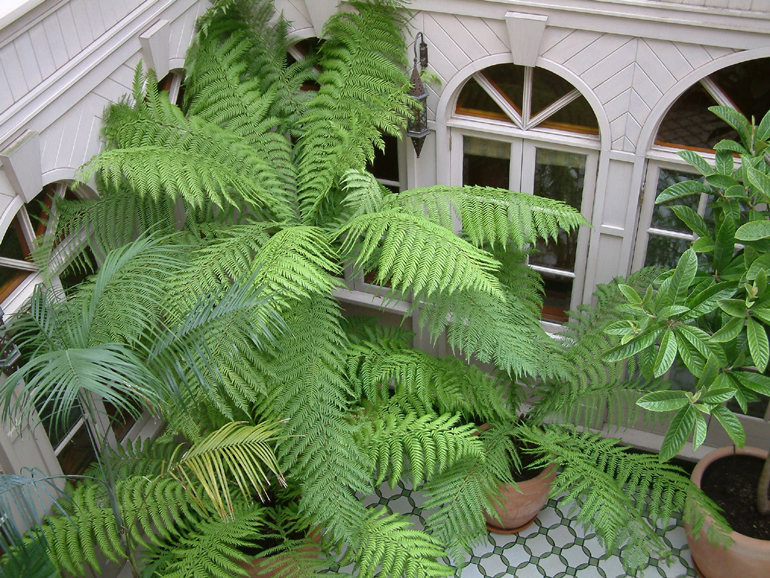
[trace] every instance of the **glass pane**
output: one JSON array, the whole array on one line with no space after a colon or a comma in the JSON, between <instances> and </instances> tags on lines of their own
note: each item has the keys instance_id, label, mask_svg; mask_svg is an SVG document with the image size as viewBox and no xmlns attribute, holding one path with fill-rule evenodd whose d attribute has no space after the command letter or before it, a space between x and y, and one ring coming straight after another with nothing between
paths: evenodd
<instances>
[{"instance_id":1,"label":"glass pane","mask_svg":"<svg viewBox=\"0 0 770 578\"><path fill-rule=\"evenodd\" d=\"M483 71L484 75L520 114L522 110L525 79L525 67L512 64L500 64L488 68Z\"/></svg>"},{"instance_id":2,"label":"glass pane","mask_svg":"<svg viewBox=\"0 0 770 578\"><path fill-rule=\"evenodd\" d=\"M681 222L667 205L683 205L688 207L697 212L700 200L700 195L693 195L684 197L666 205L655 205L651 222L651 226L655 228L675 231L689 234L691 231ZM696 176L694 174L668 169L660 169L656 193L656 198L667 188L679 182L691 180Z\"/></svg>"},{"instance_id":3,"label":"glass pane","mask_svg":"<svg viewBox=\"0 0 770 578\"><path fill-rule=\"evenodd\" d=\"M55 449L75 426L79 420L83 417L82 409L79 401L73 407L67 419L63 420L59 417L52 414L50 405L41 410L38 407L38 414L42 424L47 433L52 446Z\"/></svg>"},{"instance_id":4,"label":"glass pane","mask_svg":"<svg viewBox=\"0 0 770 578\"><path fill-rule=\"evenodd\" d=\"M18 221L18 215L8 228L0 246L0 256L11 259L25 261L29 254L29 250ZM0 300L4 299L31 273L24 271L25 272L8 267L0 266Z\"/></svg>"},{"instance_id":5,"label":"glass pane","mask_svg":"<svg viewBox=\"0 0 770 578\"><path fill-rule=\"evenodd\" d=\"M575 89L571 83L557 75L547 70L540 68L533 69L532 116L534 116L541 111L561 98Z\"/></svg>"},{"instance_id":6,"label":"glass pane","mask_svg":"<svg viewBox=\"0 0 770 578\"><path fill-rule=\"evenodd\" d=\"M108 401L104 400L103 403L117 441L121 441L136 422L136 419L129 413L125 411L121 411ZM135 401L131 404L137 409L137 413L141 411L141 407L139 403Z\"/></svg>"},{"instance_id":7,"label":"glass pane","mask_svg":"<svg viewBox=\"0 0 770 578\"><path fill-rule=\"evenodd\" d=\"M657 134L656 143L666 145L681 146L704 149L712 149L715 144L725 138L733 139L737 137L736 133L725 123L706 109L716 104L713 98L699 82L686 91L674 104L664 118Z\"/></svg>"},{"instance_id":8,"label":"glass pane","mask_svg":"<svg viewBox=\"0 0 770 578\"><path fill-rule=\"evenodd\" d=\"M54 185L47 185L40 194L26 206L27 211L36 236L39 236L45 233L50 217L50 211L55 194Z\"/></svg>"},{"instance_id":9,"label":"glass pane","mask_svg":"<svg viewBox=\"0 0 770 578\"><path fill-rule=\"evenodd\" d=\"M462 90L457 101L456 113L500 120L512 123L510 119L480 85L475 80L471 78L465 85Z\"/></svg>"},{"instance_id":10,"label":"glass pane","mask_svg":"<svg viewBox=\"0 0 770 578\"><path fill-rule=\"evenodd\" d=\"M757 125L761 120L770 107L770 57L756 60L740 63L714 73L710 77L725 93L740 111L749 119L753 116Z\"/></svg>"},{"instance_id":11,"label":"glass pane","mask_svg":"<svg viewBox=\"0 0 770 578\"><path fill-rule=\"evenodd\" d=\"M373 163L367 165L367 169L378 179L383 179L393 181L399 181L398 150L398 142L397 138L389 135L382 135L385 146L384 152L377 148L375 150L375 154Z\"/></svg>"},{"instance_id":12,"label":"glass pane","mask_svg":"<svg viewBox=\"0 0 770 578\"><path fill-rule=\"evenodd\" d=\"M510 144L506 142L470 137L465 136L463 140L463 185L485 186L508 189L510 181Z\"/></svg>"},{"instance_id":13,"label":"glass pane","mask_svg":"<svg viewBox=\"0 0 770 578\"><path fill-rule=\"evenodd\" d=\"M663 236L652 233L649 236L647 249L644 266L663 266L668 268L672 268L676 266L681 255L685 251L689 248L691 242L687 240Z\"/></svg>"},{"instance_id":14,"label":"glass pane","mask_svg":"<svg viewBox=\"0 0 770 578\"><path fill-rule=\"evenodd\" d=\"M96 456L92 445L87 426L84 422L72 438L57 456L57 458L64 474L69 475L77 475L82 473L90 464L96 460Z\"/></svg>"},{"instance_id":15,"label":"glass pane","mask_svg":"<svg viewBox=\"0 0 770 578\"><path fill-rule=\"evenodd\" d=\"M544 320L561 323L567 321L567 317L566 313L569 309L573 285L573 279L559 276L545 272L541 272L544 282L544 288L545 292L543 304L542 315Z\"/></svg>"},{"instance_id":16,"label":"glass pane","mask_svg":"<svg viewBox=\"0 0 770 578\"><path fill-rule=\"evenodd\" d=\"M581 96L550 116L544 122L540 123L540 127L590 134L599 134L599 128L597 119L593 111L585 97Z\"/></svg>"},{"instance_id":17,"label":"glass pane","mask_svg":"<svg viewBox=\"0 0 770 578\"><path fill-rule=\"evenodd\" d=\"M586 155L538 148L536 155L534 194L539 196L562 201L580 211L586 166ZM552 241L547 244L542 239L535 244L539 252L530 256L530 263L568 271L574 271L577 245L577 231L570 234L560 230L556 244Z\"/></svg>"}]
</instances>

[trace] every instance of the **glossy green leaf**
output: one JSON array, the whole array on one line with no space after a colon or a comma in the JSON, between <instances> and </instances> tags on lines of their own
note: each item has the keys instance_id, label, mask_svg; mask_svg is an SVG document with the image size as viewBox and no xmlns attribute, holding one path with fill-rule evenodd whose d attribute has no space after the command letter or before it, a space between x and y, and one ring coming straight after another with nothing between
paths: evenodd
<instances>
[{"instance_id":1,"label":"glossy green leaf","mask_svg":"<svg viewBox=\"0 0 770 578\"><path fill-rule=\"evenodd\" d=\"M701 292L697 293L687 300L686 304L692 311L684 317L686 319L693 319L711 312L717 308L721 300L730 298L735 292L735 284L727 282L723 282L711 286Z\"/></svg>"},{"instance_id":2,"label":"glossy green leaf","mask_svg":"<svg viewBox=\"0 0 770 578\"><path fill-rule=\"evenodd\" d=\"M719 404L727 401L732 398L735 393L735 388L729 387L721 387L717 388L712 388L699 398L699 401L703 403L714 404Z\"/></svg>"},{"instance_id":3,"label":"glossy green leaf","mask_svg":"<svg viewBox=\"0 0 770 578\"><path fill-rule=\"evenodd\" d=\"M716 115L737 131L743 144L745 145L751 141L751 127L745 117L734 109L727 106L712 106L707 109Z\"/></svg>"},{"instance_id":4,"label":"glossy green leaf","mask_svg":"<svg viewBox=\"0 0 770 578\"><path fill-rule=\"evenodd\" d=\"M725 197L732 198L746 199L748 196L746 189L743 185L737 184L726 188L723 193Z\"/></svg>"},{"instance_id":5,"label":"glossy green leaf","mask_svg":"<svg viewBox=\"0 0 770 578\"><path fill-rule=\"evenodd\" d=\"M714 250L714 240L709 236L705 236L697 239L691 244L691 248L695 251L699 253L706 253L710 252Z\"/></svg>"},{"instance_id":6,"label":"glossy green leaf","mask_svg":"<svg viewBox=\"0 0 770 578\"><path fill-rule=\"evenodd\" d=\"M681 221L694 233L701 237L710 236L710 230L703 218L695 211L689 207L682 205L677 205L669 207Z\"/></svg>"},{"instance_id":7,"label":"glossy green leaf","mask_svg":"<svg viewBox=\"0 0 770 578\"><path fill-rule=\"evenodd\" d=\"M634 325L631 321L627 320L620 320L622 321L617 321L610 324L604 328L604 333L612 335L626 335L634 332Z\"/></svg>"},{"instance_id":8,"label":"glossy green leaf","mask_svg":"<svg viewBox=\"0 0 770 578\"><path fill-rule=\"evenodd\" d=\"M714 170L703 157L694 151L686 150L682 150L677 153L678 155L705 176L714 174Z\"/></svg>"},{"instance_id":9,"label":"glossy green leaf","mask_svg":"<svg viewBox=\"0 0 770 578\"><path fill-rule=\"evenodd\" d=\"M748 242L770 237L770 220L762 220L760 221L753 221L746 223L739 227L735 234L735 238L739 241Z\"/></svg>"},{"instance_id":10,"label":"glossy green leaf","mask_svg":"<svg viewBox=\"0 0 770 578\"><path fill-rule=\"evenodd\" d=\"M731 261L735 251L735 223L731 217L727 215L716 232L715 239L714 258L712 266L718 273L722 273L723 269L725 269Z\"/></svg>"},{"instance_id":11,"label":"glossy green leaf","mask_svg":"<svg viewBox=\"0 0 770 578\"><path fill-rule=\"evenodd\" d=\"M610 349L604 356L605 361L620 361L627 358L652 345L655 341L663 332L663 328L651 327L642 332L632 340L622 345Z\"/></svg>"},{"instance_id":12,"label":"glossy green leaf","mask_svg":"<svg viewBox=\"0 0 770 578\"><path fill-rule=\"evenodd\" d=\"M754 186L761 196L760 201L765 202L770 202L770 177L764 173L753 168L748 167L746 172L750 183Z\"/></svg>"},{"instance_id":13,"label":"glossy green leaf","mask_svg":"<svg viewBox=\"0 0 770 578\"><path fill-rule=\"evenodd\" d=\"M667 390L665 391L657 391L645 394L637 401L637 405L651 411L658 412L677 410L690 403L686 392L679 390Z\"/></svg>"},{"instance_id":14,"label":"glossy green leaf","mask_svg":"<svg viewBox=\"0 0 770 578\"><path fill-rule=\"evenodd\" d=\"M691 373L697 377L701 375L707 359L686 339L678 333L676 333L677 344L680 357L687 368Z\"/></svg>"},{"instance_id":15,"label":"glossy green leaf","mask_svg":"<svg viewBox=\"0 0 770 578\"><path fill-rule=\"evenodd\" d=\"M759 319L766 324L770 324L770 308L751 308L751 316Z\"/></svg>"},{"instance_id":16,"label":"glossy green leaf","mask_svg":"<svg viewBox=\"0 0 770 578\"><path fill-rule=\"evenodd\" d=\"M658 317L663 318L670 318L679 315L685 314L690 312L690 308L685 306L676 305L664 307L658 314Z\"/></svg>"},{"instance_id":17,"label":"glossy green leaf","mask_svg":"<svg viewBox=\"0 0 770 578\"><path fill-rule=\"evenodd\" d=\"M680 299L685 297L697 271L697 258L696 254L691 248L684 252L680 258L672 276L663 283L659 291L666 296L667 301L666 305L672 305L677 303Z\"/></svg>"},{"instance_id":18,"label":"glossy green leaf","mask_svg":"<svg viewBox=\"0 0 770 578\"><path fill-rule=\"evenodd\" d=\"M728 139L723 139L717 143L714 147L715 150L720 151L728 151L735 152L739 154L748 154L748 152L743 146L736 142Z\"/></svg>"},{"instance_id":19,"label":"glossy green leaf","mask_svg":"<svg viewBox=\"0 0 770 578\"><path fill-rule=\"evenodd\" d=\"M745 318L747 314L745 301L738 299L724 299L719 302L719 307L726 313L731 316L741 318Z\"/></svg>"},{"instance_id":20,"label":"glossy green leaf","mask_svg":"<svg viewBox=\"0 0 770 578\"><path fill-rule=\"evenodd\" d=\"M726 151L717 151L715 157L715 170L722 175L731 176L734 169L734 159L733 155L730 151Z\"/></svg>"},{"instance_id":21,"label":"glossy green leaf","mask_svg":"<svg viewBox=\"0 0 770 578\"><path fill-rule=\"evenodd\" d=\"M759 271L763 269L767 271L770 270L770 254L764 254L755 259L754 259L749 267L747 275L747 279L754 280Z\"/></svg>"},{"instance_id":22,"label":"glossy green leaf","mask_svg":"<svg viewBox=\"0 0 770 578\"><path fill-rule=\"evenodd\" d=\"M622 284L618 284L618 288L629 301L634 304L641 304L642 300L637 291L632 287L628 285Z\"/></svg>"},{"instance_id":23,"label":"glossy green leaf","mask_svg":"<svg viewBox=\"0 0 770 578\"><path fill-rule=\"evenodd\" d=\"M746 371L735 371L731 373L741 384L748 389L765 396L770 396L770 377L757 373Z\"/></svg>"},{"instance_id":24,"label":"glossy green leaf","mask_svg":"<svg viewBox=\"0 0 770 578\"><path fill-rule=\"evenodd\" d=\"M711 354L708 356L701 375L700 375L695 387L699 391L710 386L711 384L719 374L720 365L715 355Z\"/></svg>"},{"instance_id":25,"label":"glossy green leaf","mask_svg":"<svg viewBox=\"0 0 770 578\"><path fill-rule=\"evenodd\" d=\"M718 420L730 437L739 447L743 447L745 443L745 432L741 423L733 413L723 405L717 405L712 409L712 413Z\"/></svg>"},{"instance_id":26,"label":"glossy green leaf","mask_svg":"<svg viewBox=\"0 0 770 578\"><path fill-rule=\"evenodd\" d=\"M724 189L728 189L735 186L739 184L737 180L731 176L728 176L720 174L713 174L706 177L707 182L711 185L717 188Z\"/></svg>"},{"instance_id":27,"label":"glossy green leaf","mask_svg":"<svg viewBox=\"0 0 770 578\"><path fill-rule=\"evenodd\" d=\"M691 180L693 181L685 181L677 183L669 187L660 193L656 199L656 205L674 199L696 194L712 192L712 188L707 184L700 181Z\"/></svg>"},{"instance_id":28,"label":"glossy green leaf","mask_svg":"<svg viewBox=\"0 0 770 578\"><path fill-rule=\"evenodd\" d=\"M708 428L706 421L701 412L695 411L695 426L693 436L693 449L695 450L702 445L705 440L707 434Z\"/></svg>"},{"instance_id":29,"label":"glossy green leaf","mask_svg":"<svg viewBox=\"0 0 770 578\"><path fill-rule=\"evenodd\" d=\"M720 328L711 338L712 341L719 342L728 342L737 337L741 332L744 326L745 320L744 318L732 317L729 321Z\"/></svg>"},{"instance_id":30,"label":"glossy green leaf","mask_svg":"<svg viewBox=\"0 0 770 578\"><path fill-rule=\"evenodd\" d=\"M659 350L655 360L653 369L655 378L664 374L671 366L676 357L677 349L676 340L672 330L667 330L663 336Z\"/></svg>"},{"instance_id":31,"label":"glossy green leaf","mask_svg":"<svg viewBox=\"0 0 770 578\"><path fill-rule=\"evenodd\" d=\"M660 451L660 460L666 461L676 456L681 450L694 427L696 422L696 410L689 404L680 409L674 417L668 431L665 436Z\"/></svg>"},{"instance_id":32,"label":"glossy green leaf","mask_svg":"<svg viewBox=\"0 0 770 578\"><path fill-rule=\"evenodd\" d=\"M760 122L757 128L755 136L757 140L763 141L767 141L770 137L770 110L764 116Z\"/></svg>"},{"instance_id":33,"label":"glossy green leaf","mask_svg":"<svg viewBox=\"0 0 770 578\"><path fill-rule=\"evenodd\" d=\"M747 325L747 339L751 356L757 369L762 373L766 369L770 355L770 348L766 331L763 325L751 318L748 318Z\"/></svg>"}]
</instances>

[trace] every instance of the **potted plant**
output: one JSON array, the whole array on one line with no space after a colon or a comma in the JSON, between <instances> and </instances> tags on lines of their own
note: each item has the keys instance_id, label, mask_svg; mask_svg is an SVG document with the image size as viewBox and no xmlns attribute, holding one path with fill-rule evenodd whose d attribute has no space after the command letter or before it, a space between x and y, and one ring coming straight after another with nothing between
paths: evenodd
<instances>
[{"instance_id":1,"label":"potted plant","mask_svg":"<svg viewBox=\"0 0 770 578\"><path fill-rule=\"evenodd\" d=\"M597 529L609 549L622 545L629 568L645 565L651 551L664 553L654 525L683 504L692 487L677 469L580 430L608 407L614 412L645 391L639 384L625 384L625 363L601 361L601 354L622 338L601 331L617 315L611 305L623 296L616 284L600 289L597 307L575 312L561 342L550 338L540 326L540 277L526 266L524 246L585 224L575 209L548 199L499 189L437 186L391 194L365 169L384 133L399 136L413 110L405 68L405 13L391 1L351 2L353 10L336 13L327 23L317 59L286 65L287 25L266 1L222 0L204 16L187 60L184 113L138 68L133 97L109 107L104 116L106 148L84 167L80 178L97 180L99 200L60 203L60 231L86 234L96 254L122 255L138 230L182 263L139 271L164 280L160 285L139 275L139 291L117 282L113 293L101 293L99 278L62 307L72 321L100 320L64 334L81 338L76 347L47 338L43 321L17 335L35 345L22 372L2 385L6 411L60 401L45 369L47 357L103 348L136 362L129 381L128 365L104 377L87 364L74 367L97 376L93 392L118 399L117 392L134 397L169 421L169 436L182 435L195 445L228 422L282 423L274 454L290 488L299 495L295 519L302 528L320 528L323 547L356 563L360 576L389 575L419 578L455 573L437 560L449 553L456 562L485 534L485 513L493 514L500 481L509 482L520 461L513 439L523 442L539 463L555 463L560 470L553 489L581 505L578 520ZM217 510L217 492L196 495L186 477L167 478L164 496L138 488L115 474L111 496L126 493L134 517L151 498L153 516L130 538L149 547L148 567L159 576L192 573L205 550L209 573L240 573L238 549L259 537L264 515L247 484L217 485L231 499L226 510ZM344 322L334 295L343 267L377 272L376 280L419 311L419 325L435 339L443 334L458 357L435 358L412 347L407 332ZM76 499L83 516L53 517L41 526L44 532L70 532L68 542L51 539L50 556L59 566L81 574L86 563L93 566L95 546L118 559L129 554L111 542L120 527L121 505L112 506L106 541L89 524L95 510L105 520L104 502ZM384 481L408 480L428 493L429 532L416 531L409 521L382 508L366 508L358 498ZM49 300L31 311L34 320L46 320L57 307ZM71 554L56 543L81 544L79 565L68 566ZM215 558L209 539L214 532L230 541ZM14 386L24 379L32 395L14 401ZM317 76L318 91L300 90L307 76ZM311 572L315 566L302 563L285 572L294 575ZM642 274L629 283L642 292L650 280ZM693 508L687 517L698 524L704 514ZM488 431L472 435L478 423L492 424ZM692 498L716 515L697 491ZM96 297L105 309L83 305ZM454 229L455 217L462 223L462 237ZM78 372L69 383L78 392Z\"/></svg>"},{"instance_id":2,"label":"potted plant","mask_svg":"<svg viewBox=\"0 0 770 578\"><path fill-rule=\"evenodd\" d=\"M676 456L690 436L695 449L705 441L708 416L714 416L738 446L715 451L700 462L693 473L693 482L700 484L709 465L728 455L749 455L764 461L753 487L754 514L764 518L765 528L770 528L768 493L770 489L770 462L766 449L744 448L745 432L733 409L747 412L748 404L770 394L767 326L770 321L770 292L767 281L770 268L770 224L766 205L770 200L770 165L765 154L770 136L770 113L757 126L729 107L711 107L712 111L735 130L740 141L724 140L718 143L713 166L699 155L687 150L679 154L703 175L702 179L677 183L662 192L655 203L667 203L679 219L698 237L681 257L675 270L665 272L643 295L621 285L628 301L623 307L625 318L608 327L608 332L621 336L623 341L604 357L612 361L638 356L641 371L650 377L664 375L676 360L685 366L696 379L694 391L662 389L648 393L637 402L647 410L675 413L661 446L661 460ZM694 559L704 577L713 578L735 573L755 577L764 576L770 564L770 543L767 532L750 537L734 531L730 536L731 547L711 546L706 538L713 539L713 523L689 528L688 538ZM705 221L687 206L675 204L681 199L704 193L710 195L711 218ZM745 467L733 465L724 485L735 488ZM733 525L737 520L727 515Z\"/></svg>"}]
</instances>

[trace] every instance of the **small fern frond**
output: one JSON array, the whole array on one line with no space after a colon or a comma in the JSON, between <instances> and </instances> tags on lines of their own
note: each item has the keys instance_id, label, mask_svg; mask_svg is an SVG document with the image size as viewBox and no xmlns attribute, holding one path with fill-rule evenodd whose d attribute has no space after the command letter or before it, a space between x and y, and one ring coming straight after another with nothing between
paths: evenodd
<instances>
[{"instance_id":1,"label":"small fern frond","mask_svg":"<svg viewBox=\"0 0 770 578\"><path fill-rule=\"evenodd\" d=\"M577 210L562 202L534 195L487 187L467 186L463 187L438 185L430 187L413 189L402 194L390 196L386 199L385 207L400 207L411 214L426 214L432 221L451 229L453 213L461 220L464 235L477 247L488 245L495 246L499 244L505 247L510 240L519 249L539 238L556 240L560 230L570 231L588 223Z\"/></svg>"},{"instance_id":2,"label":"small fern frond","mask_svg":"<svg viewBox=\"0 0 770 578\"><path fill-rule=\"evenodd\" d=\"M444 555L444 550L435 540L425 533L412 529L412 524L403 516L396 514L388 515L382 508L368 513L363 521L356 546L356 558L359 563L359 577L364 578L374 578L374 576L393 577L408 576L414 578L425 578L449 576L454 573L452 569L437 562L436 559Z\"/></svg>"},{"instance_id":3,"label":"small fern frond","mask_svg":"<svg viewBox=\"0 0 770 578\"><path fill-rule=\"evenodd\" d=\"M499 283L494 274L500 265L488 253L475 247L448 230L435 224L420 216L407 214L397 209L392 209L377 213L362 215L351 220L339 230L338 235L344 237L342 252L351 256L356 249L355 266L361 268L370 264L378 269L377 284L389 284L395 289L403 293L413 292L425 299L439 293L449 294L469 290L473 290L504 299ZM378 252L376 263L371 263L371 257ZM360 248L355 245L360 240Z\"/></svg>"},{"instance_id":4,"label":"small fern frond","mask_svg":"<svg viewBox=\"0 0 770 578\"><path fill-rule=\"evenodd\" d=\"M483 459L481 439L474 435L475 427L471 424L457 426L460 416L427 414L419 416L413 413L403 415L392 412L383 415L367 416L358 433L358 441L373 463L377 464L379 476L374 485L379 485L389 476L389 482L392 488L401 479L404 471L404 456L408 457L411 470L412 481L415 487L421 485L424 481L445 470L464 458Z\"/></svg>"}]
</instances>

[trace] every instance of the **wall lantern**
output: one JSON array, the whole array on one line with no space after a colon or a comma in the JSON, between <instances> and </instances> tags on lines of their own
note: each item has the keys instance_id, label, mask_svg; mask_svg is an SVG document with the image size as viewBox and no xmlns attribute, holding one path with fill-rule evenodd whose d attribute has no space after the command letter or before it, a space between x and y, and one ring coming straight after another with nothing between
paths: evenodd
<instances>
[{"instance_id":1,"label":"wall lantern","mask_svg":"<svg viewBox=\"0 0 770 578\"><path fill-rule=\"evenodd\" d=\"M412 88L408 94L415 99L419 106L415 106L414 115L409 121L407 128L406 135L411 138L417 157L419 158L424 142L429 133L427 117L427 105L428 92L420 77L420 72L417 67L418 63L418 49L419 51L419 62L422 70L428 65L428 47L424 40L423 33L418 31L414 44L414 67L411 76L410 81ZM420 41L418 46L418 37Z\"/></svg>"}]
</instances>

